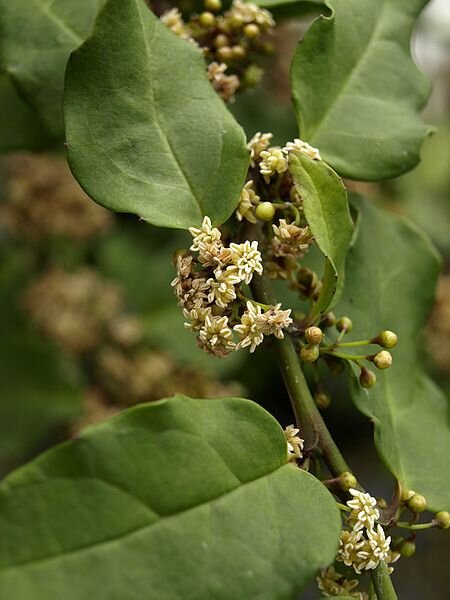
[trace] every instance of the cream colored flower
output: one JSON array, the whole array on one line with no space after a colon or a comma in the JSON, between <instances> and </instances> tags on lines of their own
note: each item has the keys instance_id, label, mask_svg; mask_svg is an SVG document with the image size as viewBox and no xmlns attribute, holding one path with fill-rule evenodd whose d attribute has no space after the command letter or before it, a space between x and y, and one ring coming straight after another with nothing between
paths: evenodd
<instances>
[{"instance_id":1,"label":"cream colored flower","mask_svg":"<svg viewBox=\"0 0 450 600\"><path fill-rule=\"evenodd\" d=\"M322 160L319 151L315 148L311 146L307 143L297 138L292 142L288 142L286 146L282 150L287 153L294 151L299 151L314 160Z\"/></svg>"},{"instance_id":2,"label":"cream colored flower","mask_svg":"<svg viewBox=\"0 0 450 600\"><path fill-rule=\"evenodd\" d=\"M249 179L246 183L241 193L239 203L236 212L236 216L239 222L245 219L251 223L256 223L257 221L255 214L255 208L258 203L260 199L253 189L253 181Z\"/></svg>"},{"instance_id":3,"label":"cream colored flower","mask_svg":"<svg viewBox=\"0 0 450 600\"><path fill-rule=\"evenodd\" d=\"M375 521L379 519L380 514L378 509L376 507L376 499L367 493L351 488L349 491L353 498L352 500L347 501L347 506L352 509L349 519L350 522L354 523L353 527L356 532L364 528L373 529Z\"/></svg>"},{"instance_id":4,"label":"cream colored flower","mask_svg":"<svg viewBox=\"0 0 450 600\"><path fill-rule=\"evenodd\" d=\"M228 268L235 271L240 280L248 284L251 282L254 273L261 275L263 271L262 261L260 252L258 250L258 241L249 242L248 240L241 244L231 243L229 247L231 251L231 259L234 266Z\"/></svg>"},{"instance_id":5,"label":"cream colored flower","mask_svg":"<svg viewBox=\"0 0 450 600\"><path fill-rule=\"evenodd\" d=\"M284 433L287 442L288 452L291 456L299 459L302 458L302 453L304 446L304 440L300 438L297 434L299 433L299 429L294 427L294 425L290 425L285 428Z\"/></svg>"},{"instance_id":6,"label":"cream colored flower","mask_svg":"<svg viewBox=\"0 0 450 600\"><path fill-rule=\"evenodd\" d=\"M219 357L224 357L231 351L235 349L235 344L232 339L232 331L228 324L228 316L215 316L210 314L207 315L203 324L198 333L198 340L199 344L204 350L213 355Z\"/></svg>"},{"instance_id":7,"label":"cream colored flower","mask_svg":"<svg viewBox=\"0 0 450 600\"><path fill-rule=\"evenodd\" d=\"M205 216L200 228L189 227L189 231L193 237L193 242L190 248L191 250L200 252L212 244L221 241L221 233L218 229L213 227L209 217Z\"/></svg>"},{"instance_id":8,"label":"cream colored flower","mask_svg":"<svg viewBox=\"0 0 450 600\"><path fill-rule=\"evenodd\" d=\"M345 529L341 531L340 538L340 543L336 559L341 562L342 562L347 566L352 566L359 563L361 559L359 555L362 551L364 554L363 558L368 558L368 552L364 553L365 546L369 543L363 537L363 532L353 530L349 531Z\"/></svg>"},{"instance_id":9,"label":"cream colored flower","mask_svg":"<svg viewBox=\"0 0 450 600\"><path fill-rule=\"evenodd\" d=\"M249 301L246 304L247 309L241 317L241 323L234 326L233 330L239 335L240 340L236 347L236 350L247 347L250 347L250 352L253 353L257 346L263 341L264 337L263 333L260 330L257 320L258 317L261 313L261 307Z\"/></svg>"},{"instance_id":10,"label":"cream colored flower","mask_svg":"<svg viewBox=\"0 0 450 600\"><path fill-rule=\"evenodd\" d=\"M368 529L367 534L371 551L368 558L368 561L365 568L367 570L376 568L380 561L385 560L390 556L390 547L391 537L389 536L386 538L384 530L381 525L378 524L376 529Z\"/></svg>"},{"instance_id":11,"label":"cream colored flower","mask_svg":"<svg viewBox=\"0 0 450 600\"><path fill-rule=\"evenodd\" d=\"M215 278L210 278L208 281L210 287L210 291L208 297L208 302L217 304L218 307L225 308L231 302L236 299L235 284L240 283L240 279L231 271L227 269L226 271L218 270L215 273Z\"/></svg>"},{"instance_id":12,"label":"cream colored flower","mask_svg":"<svg viewBox=\"0 0 450 600\"><path fill-rule=\"evenodd\" d=\"M267 310L258 317L258 322L260 329L264 335L273 335L279 339L283 339L284 337L283 329L285 329L294 322L290 317L291 309L281 310L281 302Z\"/></svg>"},{"instance_id":13,"label":"cream colored flower","mask_svg":"<svg viewBox=\"0 0 450 600\"><path fill-rule=\"evenodd\" d=\"M275 27L275 22L270 12L265 9L263 9L252 3L243 2L242 0L234 0L230 10L226 13L226 17L237 16L245 23L249 23L253 22L259 25L264 30L265 30Z\"/></svg>"},{"instance_id":14,"label":"cream colored flower","mask_svg":"<svg viewBox=\"0 0 450 600\"><path fill-rule=\"evenodd\" d=\"M177 36L184 38L188 38L192 37L189 34L180 12L177 8L172 8L161 15L160 19L164 25L173 31Z\"/></svg>"},{"instance_id":15,"label":"cream colored flower","mask_svg":"<svg viewBox=\"0 0 450 600\"><path fill-rule=\"evenodd\" d=\"M274 224L272 226L274 234L271 247L273 255L277 257L299 258L303 256L311 244L313 239L309 227L299 227L293 223L287 223L285 219L280 219L278 226Z\"/></svg>"},{"instance_id":16,"label":"cream colored flower","mask_svg":"<svg viewBox=\"0 0 450 600\"><path fill-rule=\"evenodd\" d=\"M265 133L257 132L248 143L247 147L250 151L250 158L251 166L254 167L259 159L261 152L265 150L270 146L270 142L273 136L273 133Z\"/></svg>"},{"instance_id":17,"label":"cream colored flower","mask_svg":"<svg viewBox=\"0 0 450 600\"><path fill-rule=\"evenodd\" d=\"M237 75L226 75L225 72L228 68L225 63L212 62L208 66L208 77L213 87L220 97L226 102L233 102L235 98L235 95L240 85L240 81Z\"/></svg>"},{"instance_id":18,"label":"cream colored flower","mask_svg":"<svg viewBox=\"0 0 450 600\"><path fill-rule=\"evenodd\" d=\"M259 166L261 174L262 174L266 183L270 183L270 178L277 173L284 173L288 168L288 161L285 154L279 147L274 147L260 152L261 161Z\"/></svg>"},{"instance_id":19,"label":"cream colored flower","mask_svg":"<svg viewBox=\"0 0 450 600\"><path fill-rule=\"evenodd\" d=\"M185 328L193 331L197 331L201 329L205 323L206 317L211 315L211 307L203 307L201 308L195 308L190 310L184 309L183 314L187 320L184 324Z\"/></svg>"},{"instance_id":20,"label":"cream colored flower","mask_svg":"<svg viewBox=\"0 0 450 600\"><path fill-rule=\"evenodd\" d=\"M325 597L346 596L360 600L368 600L368 596L363 592L358 592L354 591L359 584L357 579L349 580L345 579L343 575L335 570L333 566L331 566L326 569L322 569L319 576L316 579L319 588Z\"/></svg>"}]
</instances>

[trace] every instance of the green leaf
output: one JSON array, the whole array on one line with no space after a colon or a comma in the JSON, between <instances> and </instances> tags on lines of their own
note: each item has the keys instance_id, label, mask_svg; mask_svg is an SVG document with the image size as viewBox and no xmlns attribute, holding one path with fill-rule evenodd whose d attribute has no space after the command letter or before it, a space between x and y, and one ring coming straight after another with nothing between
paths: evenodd
<instances>
[{"instance_id":1,"label":"green leaf","mask_svg":"<svg viewBox=\"0 0 450 600\"><path fill-rule=\"evenodd\" d=\"M0 488L0 596L17 600L61 600L83 600L94 596L97 600L157 598L163 600L192 597L197 600L258 598L269 600L294 598L320 567L333 561L338 543L341 519L334 500L324 486L311 475L286 462L286 442L279 424L257 404L241 399L197 400L179 396L134 408L103 424L87 429L78 439L62 445L10 476Z\"/></svg>"},{"instance_id":2,"label":"green leaf","mask_svg":"<svg viewBox=\"0 0 450 600\"><path fill-rule=\"evenodd\" d=\"M377 180L394 177L413 168L419 160L420 147L429 130L420 120L419 115L429 95L430 85L414 64L410 55L410 38L417 16L428 0L329 0L327 4L335 11L330 17L322 17L313 24L295 53L291 73L294 102L302 138L320 149L323 158L341 175L358 180Z\"/></svg>"},{"instance_id":3,"label":"green leaf","mask_svg":"<svg viewBox=\"0 0 450 600\"><path fill-rule=\"evenodd\" d=\"M205 63L198 48L167 29L149 10L142 0L109 0L99 17L93 35L70 59L66 76L65 115L69 163L80 184L95 201L113 210L133 213L158 226L185 228L199 223L206 214L217 224L224 222L236 207L246 174L249 160L243 132L207 80Z\"/></svg>"},{"instance_id":4,"label":"green leaf","mask_svg":"<svg viewBox=\"0 0 450 600\"><path fill-rule=\"evenodd\" d=\"M17 92L9 77L6 73L0 73L0 152L7 152L19 150L40 150L48 146L49 143L48 136L33 110L22 99Z\"/></svg>"},{"instance_id":5,"label":"green leaf","mask_svg":"<svg viewBox=\"0 0 450 600\"><path fill-rule=\"evenodd\" d=\"M260 7L269 10L274 16L277 21L282 19L303 17L305 16L318 15L324 12L329 13L329 9L325 5L324 0L257 0L253 3Z\"/></svg>"},{"instance_id":6,"label":"green leaf","mask_svg":"<svg viewBox=\"0 0 450 600\"><path fill-rule=\"evenodd\" d=\"M326 311L332 303L337 301L344 282L345 266L345 260L353 232L353 224L350 214L347 197L347 193L341 179L325 162L311 159L303 153L294 153L290 152L290 168L296 188L301 197L305 216L317 245L326 258L326 263L321 294L312 312L316 316Z\"/></svg>"},{"instance_id":7,"label":"green leaf","mask_svg":"<svg viewBox=\"0 0 450 600\"><path fill-rule=\"evenodd\" d=\"M423 371L420 349L420 331L425 323L434 298L435 284L440 265L436 252L425 235L407 221L380 211L362 199L358 204L361 214L358 236L348 255L346 288L342 300L336 311L352 317L354 328L348 339L368 339L386 328L395 331L399 337L398 346L393 349L393 366L385 371L377 371L377 383L370 391L360 387L355 376L351 387L353 398L358 408L374 421L376 447L383 460L402 485L424 495L433 510L450 509L450 489L447 476L450 470L450 430L448 418L448 403L442 392L427 378Z\"/></svg>"},{"instance_id":8,"label":"green leaf","mask_svg":"<svg viewBox=\"0 0 450 600\"><path fill-rule=\"evenodd\" d=\"M11 77L20 92L40 116L50 135L54 137L61 137L63 133L62 108L61 108L64 74L70 52L82 43L91 30L95 17L105 0L31 0L0 0L0 65Z\"/></svg>"}]
</instances>

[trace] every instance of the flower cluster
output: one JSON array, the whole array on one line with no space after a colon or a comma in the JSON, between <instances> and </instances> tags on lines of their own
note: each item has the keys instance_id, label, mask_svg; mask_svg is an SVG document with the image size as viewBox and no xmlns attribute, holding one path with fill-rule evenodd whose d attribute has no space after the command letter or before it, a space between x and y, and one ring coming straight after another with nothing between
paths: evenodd
<instances>
[{"instance_id":1,"label":"flower cluster","mask_svg":"<svg viewBox=\"0 0 450 600\"><path fill-rule=\"evenodd\" d=\"M368 600L368 595L364 592L360 592L355 590L359 583L357 579L349 580L345 578L341 573L337 572L333 566L331 566L326 569L322 569L316 580L319 588L325 597L331 597L344 596L357 599L358 600Z\"/></svg>"},{"instance_id":2,"label":"flower cluster","mask_svg":"<svg viewBox=\"0 0 450 600\"><path fill-rule=\"evenodd\" d=\"M379 519L380 514L376 504L376 499L369 494L351 488L349 491L353 498L346 503L351 510L346 522L350 529L342 529L340 539L340 546L338 551L337 560L343 563L347 566L351 566L358 575L363 571L375 569L381 561L392 563L399 559L400 554L391 551L390 547L391 537L386 537L383 527L375 522Z\"/></svg>"},{"instance_id":3,"label":"flower cluster","mask_svg":"<svg viewBox=\"0 0 450 600\"><path fill-rule=\"evenodd\" d=\"M274 257L301 258L307 251L313 240L313 237L308 226L300 227L293 223L287 223L285 219L280 219L278 225L272 225L274 236L272 243L272 253Z\"/></svg>"},{"instance_id":4,"label":"flower cluster","mask_svg":"<svg viewBox=\"0 0 450 600\"><path fill-rule=\"evenodd\" d=\"M233 102L236 91L257 85L261 78L262 70L255 64L258 56L272 53L274 47L268 38L273 33L275 22L270 12L255 5L241 0L233 0L229 10L223 11L221 0L204 0L205 11L199 14L194 14L185 22L179 10L175 7L161 15L161 21L177 35L194 43L200 48L208 64L208 76L214 88L225 102Z\"/></svg>"},{"instance_id":5,"label":"flower cluster","mask_svg":"<svg viewBox=\"0 0 450 600\"><path fill-rule=\"evenodd\" d=\"M303 456L304 440L298 436L299 429L294 427L294 425L288 425L284 431L285 436L287 444L288 452L288 457L293 460L297 459L301 459Z\"/></svg>"},{"instance_id":6,"label":"flower cluster","mask_svg":"<svg viewBox=\"0 0 450 600\"><path fill-rule=\"evenodd\" d=\"M284 337L283 330L291 324L290 310L281 310L281 304L262 308L258 303L244 298L242 288L243 284L249 284L255 274L261 275L263 270L261 258L257 242L230 243L228 247L223 244L220 230L213 227L210 219L205 217L200 228L189 228L194 240L189 250L178 254L176 262L177 275L171 283L187 321L185 326L196 333L199 346L212 355L222 358L232 351L248 347L252 353L268 334L280 338Z\"/></svg>"}]
</instances>

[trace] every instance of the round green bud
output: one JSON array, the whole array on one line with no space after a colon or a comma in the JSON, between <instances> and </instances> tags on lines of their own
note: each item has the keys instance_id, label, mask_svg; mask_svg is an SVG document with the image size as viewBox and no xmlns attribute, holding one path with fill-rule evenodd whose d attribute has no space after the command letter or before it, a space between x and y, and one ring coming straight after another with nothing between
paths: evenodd
<instances>
[{"instance_id":1,"label":"round green bud","mask_svg":"<svg viewBox=\"0 0 450 600\"><path fill-rule=\"evenodd\" d=\"M336 327L339 332L346 332L346 333L351 331L353 326L351 319L347 317L341 317L336 323Z\"/></svg>"},{"instance_id":2,"label":"round green bud","mask_svg":"<svg viewBox=\"0 0 450 600\"><path fill-rule=\"evenodd\" d=\"M415 553L416 549L416 543L411 540L404 540L398 545L397 550L403 557L408 558L412 557Z\"/></svg>"},{"instance_id":3,"label":"round green bud","mask_svg":"<svg viewBox=\"0 0 450 600\"><path fill-rule=\"evenodd\" d=\"M333 326L336 324L337 319L334 313L332 312L327 312L323 317L320 323L321 326L325 328Z\"/></svg>"},{"instance_id":4,"label":"round green bud","mask_svg":"<svg viewBox=\"0 0 450 600\"><path fill-rule=\"evenodd\" d=\"M247 86L251 87L257 85L261 80L264 72L261 68L256 65L251 65L245 70L243 78L243 83Z\"/></svg>"},{"instance_id":5,"label":"round green bud","mask_svg":"<svg viewBox=\"0 0 450 600\"><path fill-rule=\"evenodd\" d=\"M407 500L407 505L410 510L415 513L420 513L426 510L427 504L425 497L419 494L415 494Z\"/></svg>"},{"instance_id":6,"label":"round green bud","mask_svg":"<svg viewBox=\"0 0 450 600\"><path fill-rule=\"evenodd\" d=\"M217 49L217 56L220 60L225 62L231 60L232 58L232 53L231 48L227 46L224 46Z\"/></svg>"},{"instance_id":7,"label":"round green bud","mask_svg":"<svg viewBox=\"0 0 450 600\"><path fill-rule=\"evenodd\" d=\"M209 11L217 12L221 10L222 8L222 4L221 0L204 0L204 7Z\"/></svg>"},{"instance_id":8,"label":"round green bud","mask_svg":"<svg viewBox=\"0 0 450 600\"><path fill-rule=\"evenodd\" d=\"M271 221L275 214L275 208L271 202L262 202L257 206L256 210L256 214L257 218L263 221Z\"/></svg>"},{"instance_id":9,"label":"round green bud","mask_svg":"<svg viewBox=\"0 0 450 600\"><path fill-rule=\"evenodd\" d=\"M387 506L387 501L383 498L377 498L377 507L381 509L382 510L386 509L388 505Z\"/></svg>"},{"instance_id":10,"label":"round green bud","mask_svg":"<svg viewBox=\"0 0 450 600\"><path fill-rule=\"evenodd\" d=\"M323 389L319 389L314 395L314 400L318 408L322 410L328 408L331 402L331 397L329 393L325 390Z\"/></svg>"},{"instance_id":11,"label":"round green bud","mask_svg":"<svg viewBox=\"0 0 450 600\"><path fill-rule=\"evenodd\" d=\"M415 491L406 489L402 491L401 496L401 501L405 503L411 498L415 495Z\"/></svg>"},{"instance_id":12,"label":"round green bud","mask_svg":"<svg viewBox=\"0 0 450 600\"><path fill-rule=\"evenodd\" d=\"M264 54L269 56L274 54L275 50L275 47L273 43L269 41L264 41L261 45L261 52Z\"/></svg>"},{"instance_id":13,"label":"round green bud","mask_svg":"<svg viewBox=\"0 0 450 600\"><path fill-rule=\"evenodd\" d=\"M442 529L446 529L450 528L450 513L446 511L441 511L437 513L436 514L434 520L435 523L438 528Z\"/></svg>"},{"instance_id":14,"label":"round green bud","mask_svg":"<svg viewBox=\"0 0 450 600\"><path fill-rule=\"evenodd\" d=\"M376 376L374 372L364 367L363 367L360 374L359 381L361 386L367 389L371 388L375 385L376 381Z\"/></svg>"},{"instance_id":15,"label":"round green bud","mask_svg":"<svg viewBox=\"0 0 450 600\"><path fill-rule=\"evenodd\" d=\"M221 33L215 37L215 38L213 43L216 48L227 47L229 43L229 40L227 36Z\"/></svg>"},{"instance_id":16,"label":"round green bud","mask_svg":"<svg viewBox=\"0 0 450 600\"><path fill-rule=\"evenodd\" d=\"M309 344L318 345L322 342L324 338L324 334L320 328L315 326L311 326L305 330L305 336L306 340Z\"/></svg>"},{"instance_id":17,"label":"round green bud","mask_svg":"<svg viewBox=\"0 0 450 600\"><path fill-rule=\"evenodd\" d=\"M208 27L206 28L212 27L215 23L215 16L210 12L206 12L201 13L199 17L199 23L204 27Z\"/></svg>"},{"instance_id":18,"label":"round green bud","mask_svg":"<svg viewBox=\"0 0 450 600\"><path fill-rule=\"evenodd\" d=\"M372 361L378 369L384 369L389 368L392 364L392 356L387 350L383 350L374 355L371 359Z\"/></svg>"},{"instance_id":19,"label":"round green bud","mask_svg":"<svg viewBox=\"0 0 450 600\"><path fill-rule=\"evenodd\" d=\"M383 331L377 336L371 340L374 343L378 344L384 348L388 349L392 348L396 345L398 341L398 337L394 332L387 330Z\"/></svg>"},{"instance_id":20,"label":"round green bud","mask_svg":"<svg viewBox=\"0 0 450 600\"><path fill-rule=\"evenodd\" d=\"M240 16L236 14L232 14L228 19L228 23L233 30L238 30L242 28L244 24L243 20Z\"/></svg>"},{"instance_id":21,"label":"round green bud","mask_svg":"<svg viewBox=\"0 0 450 600\"><path fill-rule=\"evenodd\" d=\"M259 26L253 23L249 23L243 28L243 32L245 36L249 39L255 39L260 35L260 31Z\"/></svg>"},{"instance_id":22,"label":"round green bud","mask_svg":"<svg viewBox=\"0 0 450 600\"><path fill-rule=\"evenodd\" d=\"M316 362L319 357L320 352L319 350L319 346L315 345L311 345L307 344L301 348L300 355L301 361L311 363Z\"/></svg>"},{"instance_id":23,"label":"round green bud","mask_svg":"<svg viewBox=\"0 0 450 600\"><path fill-rule=\"evenodd\" d=\"M404 539L402 536L392 536L391 547L393 550L397 550L401 543L403 543Z\"/></svg>"},{"instance_id":24,"label":"round green bud","mask_svg":"<svg viewBox=\"0 0 450 600\"><path fill-rule=\"evenodd\" d=\"M341 473L338 478L338 484L341 490L348 492L351 488L355 488L357 485L357 481L355 477L352 473L346 471L346 472Z\"/></svg>"},{"instance_id":25,"label":"round green bud","mask_svg":"<svg viewBox=\"0 0 450 600\"><path fill-rule=\"evenodd\" d=\"M233 59L236 60L243 60L246 56L246 52L245 48L241 45L236 45L231 47L232 55Z\"/></svg>"}]
</instances>

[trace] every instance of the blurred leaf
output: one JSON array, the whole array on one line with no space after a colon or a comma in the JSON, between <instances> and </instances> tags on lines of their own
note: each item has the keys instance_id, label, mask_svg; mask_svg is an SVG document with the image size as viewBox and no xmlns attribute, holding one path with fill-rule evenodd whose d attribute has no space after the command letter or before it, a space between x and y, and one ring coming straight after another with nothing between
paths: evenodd
<instances>
[{"instance_id":1,"label":"blurred leaf","mask_svg":"<svg viewBox=\"0 0 450 600\"><path fill-rule=\"evenodd\" d=\"M30 150L34 151L43 149L49 145L48 137L37 116L33 111L20 97L10 80L9 76L5 73L0 73L0 152L7 152L19 150Z\"/></svg>"},{"instance_id":2,"label":"blurred leaf","mask_svg":"<svg viewBox=\"0 0 450 600\"><path fill-rule=\"evenodd\" d=\"M289 160L290 168L296 188L302 200L305 216L317 245L326 258L326 263L321 294L313 309L313 314L317 316L326 311L332 303L336 293L342 289L344 278L346 257L353 231L353 224L350 214L347 197L347 193L340 177L324 162L311 159L304 154L299 152L295 153L291 152ZM339 297L337 293L335 302Z\"/></svg>"},{"instance_id":3,"label":"blurred leaf","mask_svg":"<svg viewBox=\"0 0 450 600\"><path fill-rule=\"evenodd\" d=\"M419 114L428 97L430 85L414 64L410 55L410 38L417 16L428 0L329 0L327 4L335 11L331 17L321 17L312 25L295 54L291 71L293 95L302 139L318 147L323 157L340 175L359 180L378 180L394 177L413 168L419 160L420 145L430 129L420 121Z\"/></svg>"},{"instance_id":4,"label":"blurred leaf","mask_svg":"<svg viewBox=\"0 0 450 600\"><path fill-rule=\"evenodd\" d=\"M152 14L142 0L109 0L98 18L94 34L70 59L66 76L65 115L69 160L72 170L82 186L94 200L112 210L134 213L157 226L184 228L201 223L203 215L209 215L215 224L225 222L237 205L249 162L244 133L208 82L205 63L198 48L175 35Z\"/></svg>"},{"instance_id":5,"label":"blurred leaf","mask_svg":"<svg viewBox=\"0 0 450 600\"><path fill-rule=\"evenodd\" d=\"M59 0L55 1L43 0L13 0L0 0L0 64L11 77L21 93L39 114L49 133L54 137L61 137L63 133L62 109L61 107L65 67L71 51L81 44L89 33L96 15L105 0Z\"/></svg>"},{"instance_id":6,"label":"blurred leaf","mask_svg":"<svg viewBox=\"0 0 450 600\"><path fill-rule=\"evenodd\" d=\"M318 15L325 12L329 14L329 10L326 6L323 0L257 0L253 3L263 8L269 10L274 16L276 20L291 18L297 18L309 15Z\"/></svg>"},{"instance_id":7,"label":"blurred leaf","mask_svg":"<svg viewBox=\"0 0 450 600\"><path fill-rule=\"evenodd\" d=\"M351 386L353 398L358 408L374 421L376 447L386 465L405 487L426 496L430 508L437 510L450 509L450 489L447 476L450 469L450 432L448 403L442 392L425 376L419 350L420 332L425 323L434 298L435 284L439 269L439 260L429 240L414 226L407 221L382 212L361 199L357 204L361 214L360 226L357 238L348 255L346 288L337 310L353 319L354 328L348 339L368 339L385 329L395 330L399 337L399 344L392 352L394 359L393 366L385 371L377 371L377 383L370 391L360 387L355 377Z\"/></svg>"},{"instance_id":8,"label":"blurred leaf","mask_svg":"<svg viewBox=\"0 0 450 600\"><path fill-rule=\"evenodd\" d=\"M2 543L0 550L0 596L17 600L60 600L63 588L65 600L146 598L150 596L162 599L192 597L199 599L290 599L296 596L320 567L334 560L342 521L334 500L324 486L311 475L286 462L287 448L283 432L274 418L255 403L240 399L198 400L177 396L129 410L111 420L86 430L80 438L56 448L9 477L0 489L0 528Z\"/></svg>"}]
</instances>

